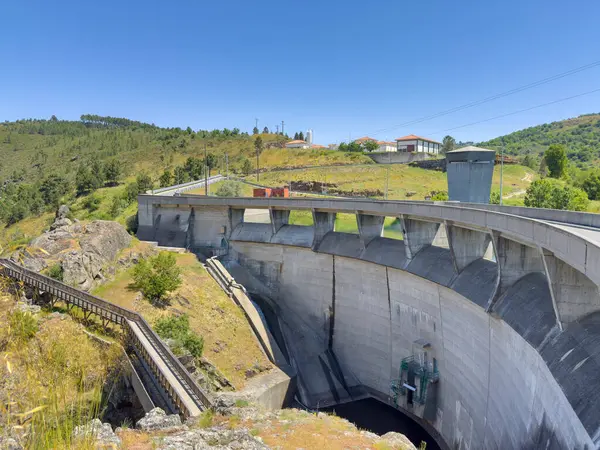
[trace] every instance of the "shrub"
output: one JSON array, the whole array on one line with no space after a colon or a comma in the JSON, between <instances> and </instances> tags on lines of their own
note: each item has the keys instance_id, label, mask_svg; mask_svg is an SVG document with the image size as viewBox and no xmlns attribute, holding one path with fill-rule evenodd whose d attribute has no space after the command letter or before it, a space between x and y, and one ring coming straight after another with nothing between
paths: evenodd
<instances>
[{"instance_id":1,"label":"shrub","mask_svg":"<svg viewBox=\"0 0 600 450\"><path fill-rule=\"evenodd\" d=\"M160 252L156 257L141 260L139 264L134 267L133 276L135 282L135 286L140 289L145 297L151 300L159 300L165 296L168 292L171 292L178 288L181 284L180 270L177 264L175 256L171 253L167 252Z\"/></svg>"},{"instance_id":2,"label":"shrub","mask_svg":"<svg viewBox=\"0 0 600 450\"><path fill-rule=\"evenodd\" d=\"M197 358L202 356L204 342L202 337L197 335L190 330L189 323L189 318L186 314L179 316L170 316L159 318L155 323L154 327L158 335L164 339L171 339L175 341L174 349L183 347L193 356Z\"/></svg>"},{"instance_id":3,"label":"shrub","mask_svg":"<svg viewBox=\"0 0 600 450\"><path fill-rule=\"evenodd\" d=\"M596 200L600 199L600 173L596 171L588 174L584 179L581 186L587 194L589 199Z\"/></svg>"},{"instance_id":4,"label":"shrub","mask_svg":"<svg viewBox=\"0 0 600 450\"><path fill-rule=\"evenodd\" d=\"M101 199L95 195L90 195L84 199L83 204L84 208L85 208L90 212L92 212L97 211L101 203Z\"/></svg>"},{"instance_id":5,"label":"shrub","mask_svg":"<svg viewBox=\"0 0 600 450\"><path fill-rule=\"evenodd\" d=\"M492 192L490 196L490 204L500 204L500 196L499 192Z\"/></svg>"},{"instance_id":6,"label":"shrub","mask_svg":"<svg viewBox=\"0 0 600 450\"><path fill-rule=\"evenodd\" d=\"M111 205L108 212L109 217L113 218L113 219L118 216L125 207L127 207L126 201L120 196L119 195L115 195L112 200Z\"/></svg>"},{"instance_id":7,"label":"shrub","mask_svg":"<svg viewBox=\"0 0 600 450\"><path fill-rule=\"evenodd\" d=\"M431 199L434 201L448 201L448 193L445 191L439 191L433 195Z\"/></svg>"},{"instance_id":8,"label":"shrub","mask_svg":"<svg viewBox=\"0 0 600 450\"><path fill-rule=\"evenodd\" d=\"M47 274L49 277L62 282L63 280L63 276L64 272L63 268L61 264L58 263L48 268Z\"/></svg>"},{"instance_id":9,"label":"shrub","mask_svg":"<svg viewBox=\"0 0 600 450\"><path fill-rule=\"evenodd\" d=\"M587 195L583 190L564 184L557 180L546 178L535 181L528 187L524 201L525 206L531 207L578 211L582 211L586 210L589 203Z\"/></svg>"},{"instance_id":10,"label":"shrub","mask_svg":"<svg viewBox=\"0 0 600 450\"><path fill-rule=\"evenodd\" d=\"M10 335L13 340L19 343L24 343L34 336L38 330L38 324L36 318L29 312L24 312L20 310L14 310L10 315L9 319Z\"/></svg>"},{"instance_id":11,"label":"shrub","mask_svg":"<svg viewBox=\"0 0 600 450\"><path fill-rule=\"evenodd\" d=\"M216 192L216 195L222 197L241 197L241 187L239 183L234 182L230 181L226 181L220 185Z\"/></svg>"}]
</instances>

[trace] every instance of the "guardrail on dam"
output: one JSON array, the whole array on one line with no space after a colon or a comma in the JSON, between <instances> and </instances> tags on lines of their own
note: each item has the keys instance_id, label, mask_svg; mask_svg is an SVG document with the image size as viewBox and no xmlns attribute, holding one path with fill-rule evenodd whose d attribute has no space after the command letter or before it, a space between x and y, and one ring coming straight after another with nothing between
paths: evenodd
<instances>
[{"instance_id":1,"label":"guardrail on dam","mask_svg":"<svg viewBox=\"0 0 600 450\"><path fill-rule=\"evenodd\" d=\"M47 296L61 300L70 305L79 306L87 315L95 314L103 320L115 323L123 327L127 340L136 356L141 361L143 368L155 383L155 388L172 411L181 414L185 417L198 416L202 410L211 407L211 401L203 391L195 382L185 368L138 313L115 305L107 301L53 279L24 268L9 260L0 259L0 273L6 276L22 282Z\"/></svg>"},{"instance_id":2,"label":"guardrail on dam","mask_svg":"<svg viewBox=\"0 0 600 450\"><path fill-rule=\"evenodd\" d=\"M222 254L229 271L249 290L271 300L279 314L291 364L298 370L300 399L312 407L335 404L370 395L399 408L438 433L448 447L462 449L597 448L600 442L600 293L600 235L598 215L470 204L357 200L257 198L165 197L140 195L138 237L167 246L186 246L197 251ZM335 232L336 213L356 214L358 234ZM397 217L404 240L382 237L384 217ZM268 209L271 223L244 223L244 209ZM311 211L313 226L290 225L289 218L292 210Z\"/></svg>"}]
</instances>

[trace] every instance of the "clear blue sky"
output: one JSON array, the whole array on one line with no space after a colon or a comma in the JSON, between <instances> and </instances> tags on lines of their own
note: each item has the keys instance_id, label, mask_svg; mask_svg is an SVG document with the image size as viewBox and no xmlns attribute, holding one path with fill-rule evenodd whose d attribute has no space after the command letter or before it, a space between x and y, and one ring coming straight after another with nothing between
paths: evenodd
<instances>
[{"instance_id":1,"label":"clear blue sky","mask_svg":"<svg viewBox=\"0 0 600 450\"><path fill-rule=\"evenodd\" d=\"M583 92L600 88L600 66L485 105L400 129L395 125L533 82L600 59L600 2L595 0L543 0L467 1L431 0L346 1L328 0L295 2L277 1L105 1L101 2L5 0L2 5L0 35L0 120L56 115L62 119L78 119L82 113L118 116L169 126L191 127L195 129L234 128L250 131L257 116L260 126L274 127L284 119L288 133L313 127L317 143L326 144L391 128L375 137L391 139L411 133L442 139L446 129ZM482 140L529 126L600 110L600 92L566 102L450 132L459 140Z\"/></svg>"}]
</instances>

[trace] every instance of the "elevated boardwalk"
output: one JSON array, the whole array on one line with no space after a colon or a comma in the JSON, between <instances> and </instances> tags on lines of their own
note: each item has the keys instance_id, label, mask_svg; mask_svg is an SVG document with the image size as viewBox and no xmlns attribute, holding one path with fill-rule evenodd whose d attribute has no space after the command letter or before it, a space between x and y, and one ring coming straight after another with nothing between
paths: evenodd
<instances>
[{"instance_id":1,"label":"elevated boardwalk","mask_svg":"<svg viewBox=\"0 0 600 450\"><path fill-rule=\"evenodd\" d=\"M0 273L38 290L42 296L49 296L52 304L57 298L70 306L79 306L87 316L94 314L102 319L103 323L111 322L122 326L130 348L136 355L159 389L165 401L173 411L187 417L196 417L204 410L212 406L212 401L204 391L198 386L182 364L152 329L142 316L135 312L115 305L107 301L48 277L26 269L7 259L0 259Z\"/></svg>"}]
</instances>

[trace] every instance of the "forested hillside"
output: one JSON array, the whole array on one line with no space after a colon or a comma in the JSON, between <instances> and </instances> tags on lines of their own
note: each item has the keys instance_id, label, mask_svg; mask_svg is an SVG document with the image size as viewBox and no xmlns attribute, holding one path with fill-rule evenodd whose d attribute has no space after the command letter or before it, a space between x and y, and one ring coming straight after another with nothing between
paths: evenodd
<instances>
[{"instance_id":1,"label":"forested hillside","mask_svg":"<svg viewBox=\"0 0 600 450\"><path fill-rule=\"evenodd\" d=\"M210 131L174 128L163 128L126 119L83 115L80 121L40 120L24 120L0 124L0 180L36 181L51 173L73 178L79 165L89 165L94 160L104 162L114 159L119 160L124 176L140 170L154 171L179 162L190 154L204 153L204 144L208 146L208 153L223 155L228 150L231 165L235 167L241 163L245 155L251 157L254 149L252 137L236 128ZM283 136L263 135L262 139L267 143L285 140Z\"/></svg>"},{"instance_id":2,"label":"forested hillside","mask_svg":"<svg viewBox=\"0 0 600 450\"><path fill-rule=\"evenodd\" d=\"M50 120L32 119L0 123L0 223L10 225L32 216L36 217L45 212L54 211L59 203L67 202L82 210L81 217L124 220L125 214L132 215L136 194L150 189L202 178L205 166L211 171L226 171L247 174L256 170L256 153L260 154L260 169L317 165L360 163L373 163L369 158L359 153L354 154L320 149L280 151L289 137L271 133L265 127L262 134L256 128L251 136L237 128L210 131L162 127L123 118L82 115L80 121L62 121L53 116Z\"/></svg>"},{"instance_id":3,"label":"forested hillside","mask_svg":"<svg viewBox=\"0 0 600 450\"><path fill-rule=\"evenodd\" d=\"M500 148L504 142L506 153L510 155L519 155L524 156L528 154L532 156L538 157L552 144L563 144L567 150L567 155L570 160L582 166L600 158L600 114L586 114L575 118L549 123L528 128L478 144L478 146L484 147L489 146L496 149Z\"/></svg>"}]
</instances>

